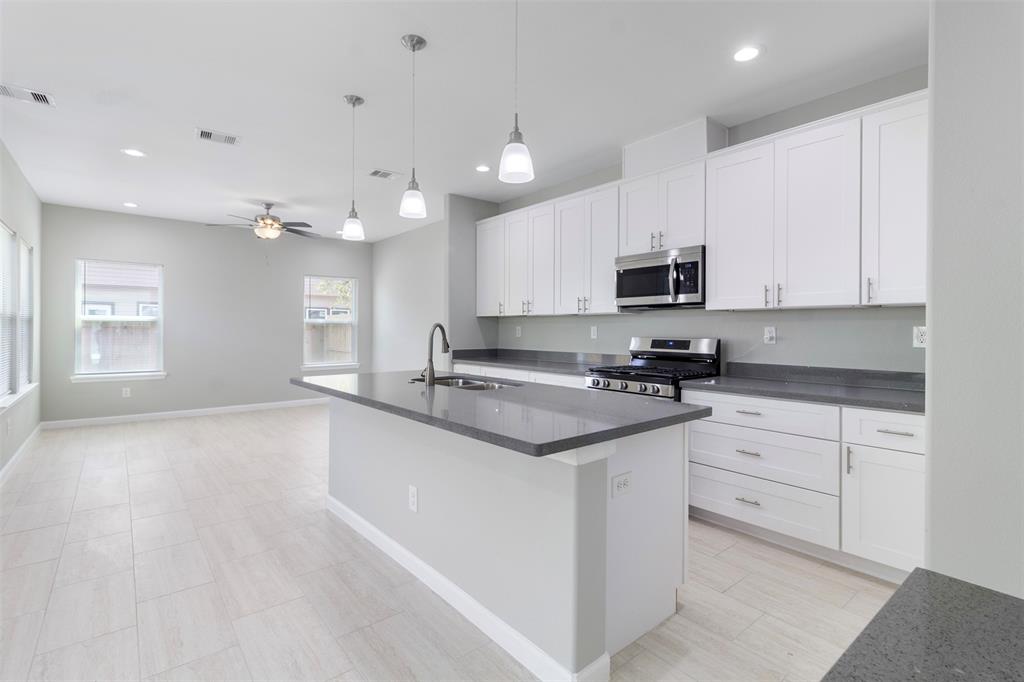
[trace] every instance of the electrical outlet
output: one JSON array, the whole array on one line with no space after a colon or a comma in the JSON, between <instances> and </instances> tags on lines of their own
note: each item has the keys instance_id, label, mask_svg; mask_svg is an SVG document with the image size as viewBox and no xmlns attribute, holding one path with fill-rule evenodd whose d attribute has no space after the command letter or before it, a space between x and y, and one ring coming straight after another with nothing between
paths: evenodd
<instances>
[{"instance_id":1,"label":"electrical outlet","mask_svg":"<svg viewBox=\"0 0 1024 682\"><path fill-rule=\"evenodd\" d=\"M122 387L121 392L122 399L123 398L130 398L131 396L131 388L129 387Z\"/></svg>"},{"instance_id":2,"label":"electrical outlet","mask_svg":"<svg viewBox=\"0 0 1024 682\"><path fill-rule=\"evenodd\" d=\"M517 338L521 338L522 334L522 330L521 326L516 325L518 326L515 326L515 337Z\"/></svg>"},{"instance_id":3,"label":"electrical outlet","mask_svg":"<svg viewBox=\"0 0 1024 682\"><path fill-rule=\"evenodd\" d=\"M612 478L612 497L619 497L627 494L631 492L631 472L625 472Z\"/></svg>"},{"instance_id":4,"label":"electrical outlet","mask_svg":"<svg viewBox=\"0 0 1024 682\"><path fill-rule=\"evenodd\" d=\"M776 345L776 327L764 326L763 343L769 345Z\"/></svg>"},{"instance_id":5,"label":"electrical outlet","mask_svg":"<svg viewBox=\"0 0 1024 682\"><path fill-rule=\"evenodd\" d=\"M414 512L418 512L418 491L416 486L409 485L408 490L408 506L410 511Z\"/></svg>"},{"instance_id":6,"label":"electrical outlet","mask_svg":"<svg viewBox=\"0 0 1024 682\"><path fill-rule=\"evenodd\" d=\"M590 338L593 339L597 339L598 337L598 329L596 325L590 327Z\"/></svg>"},{"instance_id":7,"label":"electrical outlet","mask_svg":"<svg viewBox=\"0 0 1024 682\"><path fill-rule=\"evenodd\" d=\"M927 348L927 335L926 326L915 326L913 329L913 337L912 342L914 348Z\"/></svg>"}]
</instances>

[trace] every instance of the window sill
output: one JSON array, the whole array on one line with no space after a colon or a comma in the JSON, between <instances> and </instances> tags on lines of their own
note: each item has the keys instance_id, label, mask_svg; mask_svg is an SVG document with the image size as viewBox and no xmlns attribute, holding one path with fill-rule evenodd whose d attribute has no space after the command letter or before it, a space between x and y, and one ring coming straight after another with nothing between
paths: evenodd
<instances>
[{"instance_id":1,"label":"window sill","mask_svg":"<svg viewBox=\"0 0 1024 682\"><path fill-rule=\"evenodd\" d=\"M358 369L360 365L357 361L356 363L321 364L307 365L302 365L300 369L303 372L310 372L325 371L343 369Z\"/></svg>"},{"instance_id":2,"label":"window sill","mask_svg":"<svg viewBox=\"0 0 1024 682\"><path fill-rule=\"evenodd\" d=\"M38 381L35 383L29 384L22 388L22 390L15 394L10 394L0 398L0 411L3 411L12 407L33 392L39 385Z\"/></svg>"},{"instance_id":3,"label":"window sill","mask_svg":"<svg viewBox=\"0 0 1024 682\"><path fill-rule=\"evenodd\" d=\"M154 380L163 379L167 376L166 372L161 371L159 372L142 372L120 373L94 374L75 374L70 377L70 382L75 383L103 382L118 381L147 380Z\"/></svg>"}]
</instances>

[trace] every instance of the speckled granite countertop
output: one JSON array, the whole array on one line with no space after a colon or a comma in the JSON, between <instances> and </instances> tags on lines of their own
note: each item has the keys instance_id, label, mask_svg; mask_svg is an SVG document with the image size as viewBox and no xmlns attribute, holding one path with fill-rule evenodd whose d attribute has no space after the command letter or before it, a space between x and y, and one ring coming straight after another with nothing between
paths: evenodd
<instances>
[{"instance_id":1,"label":"speckled granite countertop","mask_svg":"<svg viewBox=\"0 0 1024 682\"><path fill-rule=\"evenodd\" d=\"M919 413L923 414L925 410L925 391L857 386L853 386L728 376L689 380L682 383L683 390L713 391L734 394L777 398L805 402L825 403L848 406Z\"/></svg>"},{"instance_id":2,"label":"speckled granite countertop","mask_svg":"<svg viewBox=\"0 0 1024 682\"><path fill-rule=\"evenodd\" d=\"M963 681L1024 680L1024 600L930 571L917 568L911 574L846 651L823 679L829 682L926 680L932 682L951 680Z\"/></svg>"},{"instance_id":3,"label":"speckled granite countertop","mask_svg":"<svg viewBox=\"0 0 1024 682\"><path fill-rule=\"evenodd\" d=\"M353 402L533 456L544 456L679 424L709 416L712 409L658 398L570 388L527 382L515 382L504 388L482 391L468 390L440 385L429 388L420 383L409 383L419 372L397 372L323 375L292 378L291 383L330 396Z\"/></svg>"}]
</instances>

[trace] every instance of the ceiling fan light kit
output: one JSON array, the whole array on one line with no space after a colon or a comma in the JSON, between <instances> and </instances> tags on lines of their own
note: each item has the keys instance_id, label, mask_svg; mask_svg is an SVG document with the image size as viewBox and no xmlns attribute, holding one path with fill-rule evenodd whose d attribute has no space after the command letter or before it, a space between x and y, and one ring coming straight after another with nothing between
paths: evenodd
<instances>
[{"instance_id":1,"label":"ceiling fan light kit","mask_svg":"<svg viewBox=\"0 0 1024 682\"><path fill-rule=\"evenodd\" d=\"M366 102L361 96L349 94L344 97L345 101L352 107L352 164L351 168L352 190L352 205L348 216L343 225L342 230L338 231L344 240L361 241L365 239L365 232L363 224L358 215L355 205L355 109Z\"/></svg>"},{"instance_id":2,"label":"ceiling fan light kit","mask_svg":"<svg viewBox=\"0 0 1024 682\"><path fill-rule=\"evenodd\" d=\"M229 217L241 219L248 222L241 224L206 224L213 227L227 226L250 227L259 239L276 239L286 232L300 236L311 238L320 237L316 233L296 228L311 228L311 224L304 222L282 222L280 218L270 213L274 204L266 201L263 205L265 213L251 218L230 214Z\"/></svg>"},{"instance_id":3,"label":"ceiling fan light kit","mask_svg":"<svg viewBox=\"0 0 1024 682\"><path fill-rule=\"evenodd\" d=\"M402 45L412 53L412 172L410 181L401 199L399 211L400 217L411 219L422 219L427 217L425 200L416 178L415 160L416 144L416 112L415 59L416 53L426 47L427 41L421 36L414 34L406 34L401 39Z\"/></svg>"},{"instance_id":4,"label":"ceiling fan light kit","mask_svg":"<svg viewBox=\"0 0 1024 682\"><path fill-rule=\"evenodd\" d=\"M518 125L518 75L519 61L518 57L519 37L519 1L515 0L514 77L514 125L502 153L499 165L498 178L501 182L512 184L520 184L529 182L535 179L532 158Z\"/></svg>"}]
</instances>

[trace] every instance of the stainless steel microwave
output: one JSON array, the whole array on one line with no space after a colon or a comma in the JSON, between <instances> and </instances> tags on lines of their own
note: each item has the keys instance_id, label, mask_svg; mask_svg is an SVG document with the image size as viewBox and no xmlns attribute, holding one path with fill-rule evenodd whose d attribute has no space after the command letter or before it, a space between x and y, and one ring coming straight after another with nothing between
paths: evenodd
<instances>
[{"instance_id":1,"label":"stainless steel microwave","mask_svg":"<svg viewBox=\"0 0 1024 682\"><path fill-rule=\"evenodd\" d=\"M703 245L620 257L615 259L616 275L616 304L620 310L687 306L692 307L703 307L705 303L705 247Z\"/></svg>"}]
</instances>

